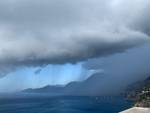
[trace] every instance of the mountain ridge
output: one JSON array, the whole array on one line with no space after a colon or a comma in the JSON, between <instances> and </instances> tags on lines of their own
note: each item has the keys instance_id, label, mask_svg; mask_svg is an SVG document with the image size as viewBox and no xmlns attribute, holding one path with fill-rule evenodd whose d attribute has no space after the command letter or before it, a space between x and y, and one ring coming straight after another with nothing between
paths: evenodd
<instances>
[{"instance_id":1,"label":"mountain ridge","mask_svg":"<svg viewBox=\"0 0 150 113\"><path fill-rule=\"evenodd\" d=\"M68 95L82 95L86 96L84 95L95 96L100 95L101 92L99 90L99 84L102 78L102 77L101 73L96 73L94 74L85 80L83 81L74 81L69 83L64 86L57 86L59 85L54 86L50 85L44 86L46 87L38 88L34 89L30 88L24 90L21 92L32 93L49 93L53 94ZM93 87L90 86L92 85Z\"/></svg>"}]
</instances>

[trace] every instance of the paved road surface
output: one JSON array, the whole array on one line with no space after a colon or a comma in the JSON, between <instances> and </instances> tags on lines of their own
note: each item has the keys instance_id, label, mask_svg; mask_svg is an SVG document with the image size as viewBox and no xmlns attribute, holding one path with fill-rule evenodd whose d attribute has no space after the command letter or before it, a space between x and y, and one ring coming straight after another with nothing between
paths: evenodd
<instances>
[{"instance_id":1,"label":"paved road surface","mask_svg":"<svg viewBox=\"0 0 150 113\"><path fill-rule=\"evenodd\" d=\"M121 113L150 113L150 108L143 108L137 107L133 107L133 108L120 112Z\"/></svg>"}]
</instances>

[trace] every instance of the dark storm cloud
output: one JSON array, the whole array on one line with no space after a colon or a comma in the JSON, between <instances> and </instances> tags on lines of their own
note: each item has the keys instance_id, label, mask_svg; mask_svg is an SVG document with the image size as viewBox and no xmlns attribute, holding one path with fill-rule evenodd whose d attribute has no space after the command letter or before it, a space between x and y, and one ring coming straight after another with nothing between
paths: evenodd
<instances>
[{"instance_id":1,"label":"dark storm cloud","mask_svg":"<svg viewBox=\"0 0 150 113\"><path fill-rule=\"evenodd\" d=\"M103 58L97 58L88 60L86 63L84 63L83 67L89 70L96 70L103 69L104 73L102 74L104 77L105 78L101 79L101 74L99 74L100 76L96 78L97 80L93 81L91 82L94 82L85 86L92 89L93 87L99 89L94 91L95 93L99 91L99 93L102 92L108 94L119 92L124 90L125 87L134 83L138 81L144 80L148 77L150 76L150 59L149 61L150 55L150 44L145 44L144 46L132 49L124 53L119 54L110 56L111 57ZM103 82L98 82L101 81ZM97 81L97 83L95 82Z\"/></svg>"},{"instance_id":2,"label":"dark storm cloud","mask_svg":"<svg viewBox=\"0 0 150 113\"><path fill-rule=\"evenodd\" d=\"M29 66L41 66L49 64L60 64L69 62L74 63L91 58L122 52L129 48L142 44L148 40L149 40L149 24L146 24L145 18L149 18L149 15L146 15L149 9L150 3L148 0L136 0L132 1L126 0L78 0L41 0L1 0L0 3L0 65L2 66L7 65L11 65L8 67ZM4 70L5 66L0 70Z\"/></svg>"},{"instance_id":3,"label":"dark storm cloud","mask_svg":"<svg viewBox=\"0 0 150 113\"><path fill-rule=\"evenodd\" d=\"M33 73L37 74L41 74L39 73L43 70L41 69L42 68L38 69Z\"/></svg>"}]
</instances>

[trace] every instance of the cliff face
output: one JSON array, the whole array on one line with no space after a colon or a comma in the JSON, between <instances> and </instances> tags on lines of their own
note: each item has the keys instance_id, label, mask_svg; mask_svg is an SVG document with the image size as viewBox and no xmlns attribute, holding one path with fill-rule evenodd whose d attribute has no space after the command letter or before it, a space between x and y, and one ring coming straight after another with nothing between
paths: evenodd
<instances>
[{"instance_id":1,"label":"cliff face","mask_svg":"<svg viewBox=\"0 0 150 113\"><path fill-rule=\"evenodd\" d=\"M133 100L135 102L135 106L140 107L150 107L150 77L146 79L146 80L138 82L129 86L128 87L126 91L125 92L125 96L129 99Z\"/></svg>"}]
</instances>

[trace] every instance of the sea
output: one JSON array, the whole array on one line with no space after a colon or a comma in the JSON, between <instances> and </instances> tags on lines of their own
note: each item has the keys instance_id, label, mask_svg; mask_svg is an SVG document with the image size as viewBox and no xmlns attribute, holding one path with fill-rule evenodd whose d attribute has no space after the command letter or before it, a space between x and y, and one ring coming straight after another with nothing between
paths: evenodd
<instances>
[{"instance_id":1,"label":"sea","mask_svg":"<svg viewBox=\"0 0 150 113\"><path fill-rule=\"evenodd\" d=\"M98 97L80 96L41 96L43 97L38 96L34 97L35 96L27 97L28 96L23 97L19 97L15 96L16 97L1 97L0 100L0 113L117 113L123 110L130 108L133 104L132 102L125 99L121 97L115 96L116 97L108 96L102 96Z\"/></svg>"}]
</instances>

